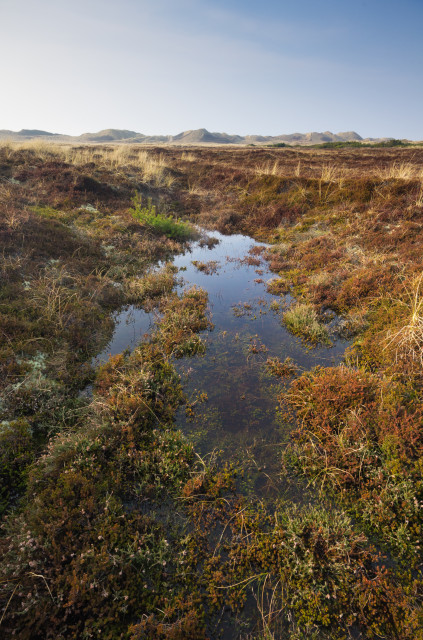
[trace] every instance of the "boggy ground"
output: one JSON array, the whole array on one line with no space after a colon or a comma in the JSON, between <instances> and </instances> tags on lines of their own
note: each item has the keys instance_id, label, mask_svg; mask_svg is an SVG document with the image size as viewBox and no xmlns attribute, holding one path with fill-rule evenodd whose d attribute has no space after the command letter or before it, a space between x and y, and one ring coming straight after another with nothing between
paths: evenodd
<instances>
[{"instance_id":1,"label":"boggy ground","mask_svg":"<svg viewBox=\"0 0 423 640\"><path fill-rule=\"evenodd\" d=\"M421 294L423 193L422 188L422 149L299 150L295 149L152 149L147 152L131 147L56 147L3 145L0 150L1 262L0 318L1 346L1 507L5 515L2 530L1 628L16 638L122 638L193 639L218 638L221 631L239 638L422 638L421 528L423 301ZM196 333L210 327L205 292L194 288L180 298L173 293L175 278L171 265L152 275L149 267L181 250L194 230L178 216L227 232L242 231L272 242L268 257L276 274L271 291L294 292L297 302L284 322L309 344L322 339L328 310L341 316L334 329L354 340L343 367L317 369L295 379L281 395L281 405L297 426L285 456L282 468L307 476L321 494L320 506L299 509L282 502L271 507L237 495L234 469L215 470L201 461L173 424L175 410L185 399L171 359L200 352L205 347ZM90 358L106 344L112 328L111 311L128 302L161 309L161 318L151 336L132 353L114 357L96 372ZM89 382L95 383L93 399L77 393Z\"/></svg>"}]
</instances>

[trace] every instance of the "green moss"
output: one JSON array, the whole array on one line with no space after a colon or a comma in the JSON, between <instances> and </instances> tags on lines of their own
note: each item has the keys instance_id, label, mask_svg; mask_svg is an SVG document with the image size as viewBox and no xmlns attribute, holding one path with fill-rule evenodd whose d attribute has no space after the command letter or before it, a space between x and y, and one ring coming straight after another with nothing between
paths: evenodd
<instances>
[{"instance_id":1,"label":"green moss","mask_svg":"<svg viewBox=\"0 0 423 640\"><path fill-rule=\"evenodd\" d=\"M0 515L8 507L9 503L20 496L25 486L28 469L34 458L35 448L30 425L25 419L19 419L8 422L4 421L0 423Z\"/></svg>"}]
</instances>

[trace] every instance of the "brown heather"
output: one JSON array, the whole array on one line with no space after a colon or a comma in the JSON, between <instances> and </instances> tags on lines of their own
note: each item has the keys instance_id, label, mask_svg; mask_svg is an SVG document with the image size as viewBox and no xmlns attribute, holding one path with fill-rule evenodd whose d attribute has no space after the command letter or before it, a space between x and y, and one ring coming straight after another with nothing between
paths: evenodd
<instances>
[{"instance_id":1,"label":"brown heather","mask_svg":"<svg viewBox=\"0 0 423 640\"><path fill-rule=\"evenodd\" d=\"M0 145L0 506L4 518L1 530L0 633L24 640L76 640L87 638L142 640L202 640L218 638L229 618L248 625L238 638L309 640L361 638L375 640L422 640L423 430L422 388L423 148L276 149L272 148L184 148L101 145L62 146L37 144ZM342 366L318 368L300 375L292 360L269 359L262 365L281 382L280 404L295 428L280 469L305 477L316 490L315 506L296 508L284 501L270 506L237 493L237 470L204 463L174 425L175 410L185 401L172 358L201 354L206 347L198 334L211 326L205 291L194 288L179 297L174 291L175 275L170 265L157 272L151 268L183 249L183 239L165 234L175 221L195 223L227 233L244 232L271 243L266 256L276 277L268 286L275 295L293 294L297 301L284 323L307 343L327 341L320 320L329 309L339 315L334 329L353 343ZM112 312L128 303L161 310L156 330L131 354L119 354L95 371L90 360L107 343L113 328ZM166 222L161 225L131 214L135 194ZM87 383L93 384L93 398L78 394Z\"/></svg>"}]
</instances>

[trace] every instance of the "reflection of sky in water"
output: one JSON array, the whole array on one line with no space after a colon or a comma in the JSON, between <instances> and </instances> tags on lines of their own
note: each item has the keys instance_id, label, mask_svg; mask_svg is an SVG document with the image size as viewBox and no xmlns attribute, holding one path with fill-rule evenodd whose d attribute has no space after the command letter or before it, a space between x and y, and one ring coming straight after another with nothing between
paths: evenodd
<instances>
[{"instance_id":1,"label":"reflection of sky in water","mask_svg":"<svg viewBox=\"0 0 423 640\"><path fill-rule=\"evenodd\" d=\"M229 236L213 233L221 243L212 249L194 244L191 252L175 258L174 265L187 270L180 272L186 283L180 289L195 284L204 288L208 291L214 331L203 335L208 344L205 356L176 361L175 366L183 377L186 394L195 399L196 392L207 392L208 401L196 406L195 421L188 420L183 409L178 413L178 426L191 437L201 454L206 454L215 449L221 450L223 460L231 459L248 470L245 480L248 490L264 492L264 485L274 487L280 468L280 445L288 439L287 426L277 409L277 397L282 383L268 374L264 365L268 357L276 356L283 360L289 356L301 370L307 370L317 365L333 366L341 361L347 343L336 339L332 347L321 346L311 349L289 333L281 323L283 309L274 311L269 308L270 303L282 300L266 291L266 282L275 277L263 259L259 266L249 265L243 260L251 248L261 244L241 235ZM191 261L207 262L218 261L219 267L216 274L208 275L198 270ZM246 302L252 307L246 312L241 308ZM252 353L251 346L254 342L259 353ZM234 306L241 310L241 315L234 313ZM287 304L293 299L287 296ZM260 351L262 344L266 350Z\"/></svg>"},{"instance_id":2,"label":"reflection of sky in water","mask_svg":"<svg viewBox=\"0 0 423 640\"><path fill-rule=\"evenodd\" d=\"M180 272L186 284L181 289L194 284L207 289L209 296L209 304L215 329L208 342L214 342L214 336L223 331L233 334L246 332L251 335L257 334L269 350L268 356L291 357L302 367L309 368L318 364L327 364L338 362L345 349L345 343L338 341L332 348L320 347L307 350L301 342L290 334L281 323L281 315L268 310L268 304L280 298L266 292L266 282L275 277L264 259L258 267L241 262L252 247L264 245L244 236L238 235L227 236L215 232L211 235L221 241L214 249L202 248L195 242L191 252L175 257L174 264L180 268L186 267L186 271ZM219 263L218 272L212 276L199 271L191 261L207 262L213 260ZM253 313L239 317L234 314L234 306L249 302L253 307ZM254 282L262 278L265 282ZM267 312L260 315L260 309ZM261 306L260 301L266 303Z\"/></svg>"},{"instance_id":3,"label":"reflection of sky in water","mask_svg":"<svg viewBox=\"0 0 423 640\"><path fill-rule=\"evenodd\" d=\"M126 349L133 350L144 334L150 331L154 322L154 315L132 305L122 310L114 315L115 326L112 338L103 351L94 358L94 363L99 364L106 362L110 355L114 355L120 353Z\"/></svg>"},{"instance_id":4,"label":"reflection of sky in water","mask_svg":"<svg viewBox=\"0 0 423 640\"><path fill-rule=\"evenodd\" d=\"M214 330L203 334L208 347L205 356L176 360L175 365L182 377L187 395L193 397L197 391L208 393L208 402L197 405L195 421L187 421L183 408L178 415L178 424L193 440L200 453L205 454L216 448L224 451L223 456L244 464L249 470L250 483L256 491L268 472L258 473L273 468L277 475L279 445L287 439L287 428L277 410L277 396L281 383L267 373L264 364L268 357L276 356L283 360L289 356L302 371L317 365L331 366L340 362L346 346L345 342L336 340L333 347L307 348L287 331L281 323L282 311L268 309L270 303L282 299L266 292L266 282L274 276L263 259L258 267L242 262L251 248L262 244L242 235L224 236L214 231L211 236L219 239L220 243L211 248L194 243L186 253L175 257L174 263L179 269L184 283L178 287L179 291L194 285L207 289ZM130 306L115 316L116 325L113 338L96 360L101 362L127 348L131 350L154 323L154 314ZM193 261L218 263L217 273L206 274L193 265ZM263 344L267 350L252 354L251 346L254 341L258 350ZM247 311L241 308L246 302L252 307ZM241 315L234 313L234 306L239 308Z\"/></svg>"}]
</instances>

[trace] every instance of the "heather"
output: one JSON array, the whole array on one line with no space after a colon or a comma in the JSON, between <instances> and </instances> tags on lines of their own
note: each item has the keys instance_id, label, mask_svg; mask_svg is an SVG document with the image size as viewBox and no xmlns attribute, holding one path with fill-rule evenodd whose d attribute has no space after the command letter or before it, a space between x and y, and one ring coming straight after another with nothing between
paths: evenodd
<instances>
[{"instance_id":1,"label":"heather","mask_svg":"<svg viewBox=\"0 0 423 640\"><path fill-rule=\"evenodd\" d=\"M299 149L249 148L149 148L99 145L75 147L1 145L0 150L0 237L1 247L0 324L0 508L2 512L1 628L16 638L159 638L165 640L218 638L224 632L229 638L421 638L422 417L421 394L423 350L422 275L423 151L417 147ZM172 259L199 233L194 225L229 233L241 232L268 242L268 247L245 258L258 269L265 258L275 275L268 283L280 321L307 350L347 338L350 345L341 364L304 370L290 359L269 358L259 336L245 346L249 363L261 368L263 383L274 395L289 438L280 446L280 475L310 496L296 502L280 494L256 495L240 463L199 456L192 441L177 428L177 413L185 406L195 424L207 398L187 399L177 363L207 355L207 333L214 328L206 291L196 286L181 292ZM156 326L133 350L117 354L98 367L94 359L113 334L113 312L130 304L156 312ZM213 279L219 266L213 261L196 263L196 269ZM254 403L246 397L242 410L254 419ZM252 313L243 306L233 315Z\"/></svg>"}]
</instances>

